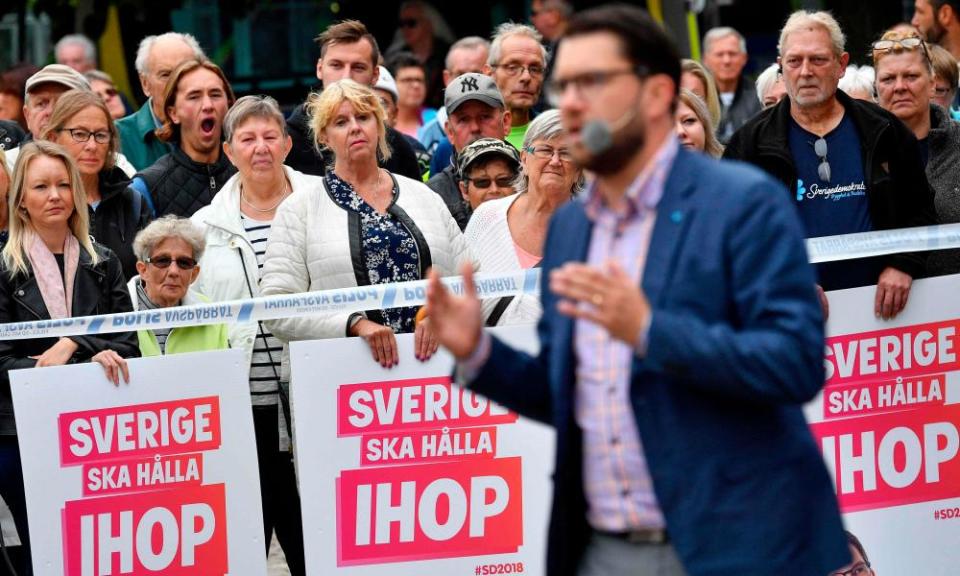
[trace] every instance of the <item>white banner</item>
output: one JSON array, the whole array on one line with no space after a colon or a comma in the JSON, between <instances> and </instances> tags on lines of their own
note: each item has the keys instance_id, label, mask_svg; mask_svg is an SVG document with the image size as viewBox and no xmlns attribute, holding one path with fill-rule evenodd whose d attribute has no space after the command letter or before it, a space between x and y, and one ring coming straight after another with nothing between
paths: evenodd
<instances>
[{"instance_id":1,"label":"white banner","mask_svg":"<svg viewBox=\"0 0 960 576\"><path fill-rule=\"evenodd\" d=\"M833 477L847 528L862 541L877 574L957 575L960 560L960 390L960 275L915 281L906 308L893 322L874 317L875 286L827 293L830 304L826 353L827 382L823 393L804 409Z\"/></svg>"},{"instance_id":2,"label":"white banner","mask_svg":"<svg viewBox=\"0 0 960 576\"><path fill-rule=\"evenodd\" d=\"M245 356L242 349L129 360L131 383L113 386L98 363L13 371L10 375L24 475L34 572L39 575L90 576L175 574L181 576L266 575L257 460Z\"/></svg>"},{"instance_id":3,"label":"white banner","mask_svg":"<svg viewBox=\"0 0 960 576\"><path fill-rule=\"evenodd\" d=\"M460 576L503 574L544 575L546 530L549 514L554 437L552 429L519 417L450 383L452 358L442 350L426 364L414 359L412 335L397 336L400 364L389 371L374 363L367 343L357 338L291 343L292 402L308 575L332 574L409 576L429 574ZM500 337L520 348L535 349L537 342L533 326L494 330Z\"/></svg>"}]
</instances>

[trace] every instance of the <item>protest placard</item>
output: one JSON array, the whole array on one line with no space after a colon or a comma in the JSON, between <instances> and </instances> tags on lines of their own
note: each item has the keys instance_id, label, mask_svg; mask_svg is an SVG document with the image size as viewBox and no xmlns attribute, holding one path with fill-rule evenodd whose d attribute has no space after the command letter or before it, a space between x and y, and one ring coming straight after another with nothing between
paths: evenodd
<instances>
[{"instance_id":1,"label":"protest placard","mask_svg":"<svg viewBox=\"0 0 960 576\"><path fill-rule=\"evenodd\" d=\"M136 575L222 576L228 574L261 575L266 573L258 472L245 356L242 349L129 360L131 382L113 386L97 363L14 371L10 374L23 467L34 571L38 574L77 576Z\"/></svg>"},{"instance_id":2,"label":"protest placard","mask_svg":"<svg viewBox=\"0 0 960 576\"><path fill-rule=\"evenodd\" d=\"M397 336L401 363L388 371L373 361L368 345L359 338L292 343L291 347L293 419L303 515L307 569L309 574L394 575L442 575L544 574L545 543L551 491L550 475L553 467L553 432L547 427L520 417L451 383L452 358L442 350L425 364L414 359L412 335ZM495 331L513 345L530 350L537 345L532 325Z\"/></svg>"},{"instance_id":3,"label":"protest placard","mask_svg":"<svg viewBox=\"0 0 960 576\"><path fill-rule=\"evenodd\" d=\"M960 275L914 281L907 308L892 322L874 317L875 286L828 293L831 309L825 355L827 381L823 393L804 409L833 478L846 525L863 543L878 574L955 574L960 556L956 543L960 537L960 334Z\"/></svg>"}]
</instances>

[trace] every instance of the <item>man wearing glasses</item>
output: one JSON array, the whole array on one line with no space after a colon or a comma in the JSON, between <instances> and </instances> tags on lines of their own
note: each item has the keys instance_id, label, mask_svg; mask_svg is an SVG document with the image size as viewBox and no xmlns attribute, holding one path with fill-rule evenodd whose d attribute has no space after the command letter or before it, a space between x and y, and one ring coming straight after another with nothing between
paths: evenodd
<instances>
[{"instance_id":1,"label":"man wearing glasses","mask_svg":"<svg viewBox=\"0 0 960 576\"><path fill-rule=\"evenodd\" d=\"M788 95L777 106L767 109L734 134L724 154L725 158L741 159L761 167L787 186L809 238L935 224L932 195L921 162L916 138L896 117L870 102L854 100L836 88L850 58L844 50L845 38L836 20L826 12L797 11L788 19L780 35L778 60ZM926 255L920 252L821 264L817 265L818 289L825 314L828 308L823 291L877 284L873 312L884 319L892 319L906 306L913 278L924 272Z\"/></svg>"},{"instance_id":2,"label":"man wearing glasses","mask_svg":"<svg viewBox=\"0 0 960 576\"><path fill-rule=\"evenodd\" d=\"M482 331L481 303L474 294L472 271L465 269L465 296L453 296L433 273L427 291L429 313L441 344L458 359L456 382L556 428L556 464L546 573L552 576L827 574L850 561L832 483L800 408L824 385L822 321L799 223L782 186L759 170L740 164L717 162L679 147L674 120L680 75L680 55L661 27L639 8L616 4L577 13L559 44L555 70L548 91L560 112L572 161L596 174L582 201L567 202L555 211L544 243L538 356L516 351Z\"/></svg>"},{"instance_id":3,"label":"man wearing glasses","mask_svg":"<svg viewBox=\"0 0 960 576\"><path fill-rule=\"evenodd\" d=\"M534 108L539 100L544 81L546 61L546 49L542 43L542 36L531 26L513 23L505 23L498 27L491 42L488 62L487 73L493 77L511 115L511 129L506 138L518 151L522 147L527 128L534 115Z\"/></svg>"}]
</instances>

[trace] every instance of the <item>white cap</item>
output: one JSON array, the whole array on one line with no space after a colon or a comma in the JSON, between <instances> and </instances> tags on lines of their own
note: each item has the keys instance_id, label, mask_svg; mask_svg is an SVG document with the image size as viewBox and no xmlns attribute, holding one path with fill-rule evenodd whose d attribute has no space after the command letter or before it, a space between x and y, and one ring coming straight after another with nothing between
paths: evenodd
<instances>
[{"instance_id":1,"label":"white cap","mask_svg":"<svg viewBox=\"0 0 960 576\"><path fill-rule=\"evenodd\" d=\"M377 82L374 87L374 89L380 89L389 92L393 97L395 105L399 98L397 85L391 73L383 66L379 66L379 77Z\"/></svg>"}]
</instances>

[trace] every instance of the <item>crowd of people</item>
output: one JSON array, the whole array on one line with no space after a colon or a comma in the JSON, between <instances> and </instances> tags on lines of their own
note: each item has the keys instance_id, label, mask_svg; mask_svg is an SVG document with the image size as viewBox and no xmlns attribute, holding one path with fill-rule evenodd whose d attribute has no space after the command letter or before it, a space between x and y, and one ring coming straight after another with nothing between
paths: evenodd
<instances>
[{"instance_id":1,"label":"crowd of people","mask_svg":"<svg viewBox=\"0 0 960 576\"><path fill-rule=\"evenodd\" d=\"M590 127L562 104L572 96L591 102L621 77L653 78L677 68L666 103L667 142L708 159L732 158L757 166L781 184L807 238L960 221L960 112L957 108L960 4L951 0L918 0L914 20L894 26L870 46L848 48L840 24L828 12L795 12L782 27L775 61L753 81L745 75L748 42L732 27L713 28L703 36L703 61L678 60L662 70L632 52L626 65L560 75L556 53L576 15L566 0L533 0L532 24L504 23L489 37L456 38L432 5L414 0L401 6L397 35L385 52L361 21L334 23L314 39L320 49L315 75L322 86L287 116L270 96L236 96L228 77L189 34L170 32L141 40L134 63L147 101L134 111L96 64L96 47L81 35L66 36L55 45L56 64L15 66L0 77L0 218L0 323L101 314L328 289L426 279L430 270L444 277L470 271L505 272L542 266L554 216L575 198L593 212L588 184L614 167L580 161L571 143L585 137ZM395 335L414 333L417 359L428 360L445 341L428 309L398 309L89 336L0 342L0 494L12 512L22 545L10 551L21 575L30 574L29 537L8 371L23 368L97 361L118 386L127 379L126 358L235 347L247 353L267 543L275 529L292 574L304 574L299 499L291 451L287 342L303 339L361 337L377 363L388 368L399 362ZM960 272L960 249L816 265L815 286L823 315L830 314L825 291L875 284L874 314L888 320L906 308L913 279ZM482 321L487 326L536 322L544 313L540 299L526 295L482 302ZM600 131L602 151L638 118L640 101ZM633 153L650 144L641 138L608 161L628 165ZM870 66L849 66L849 52L869 48ZM609 29L580 22L580 36ZM870 566L858 541L859 563ZM614 213L610 229L625 226Z\"/></svg>"}]
</instances>

